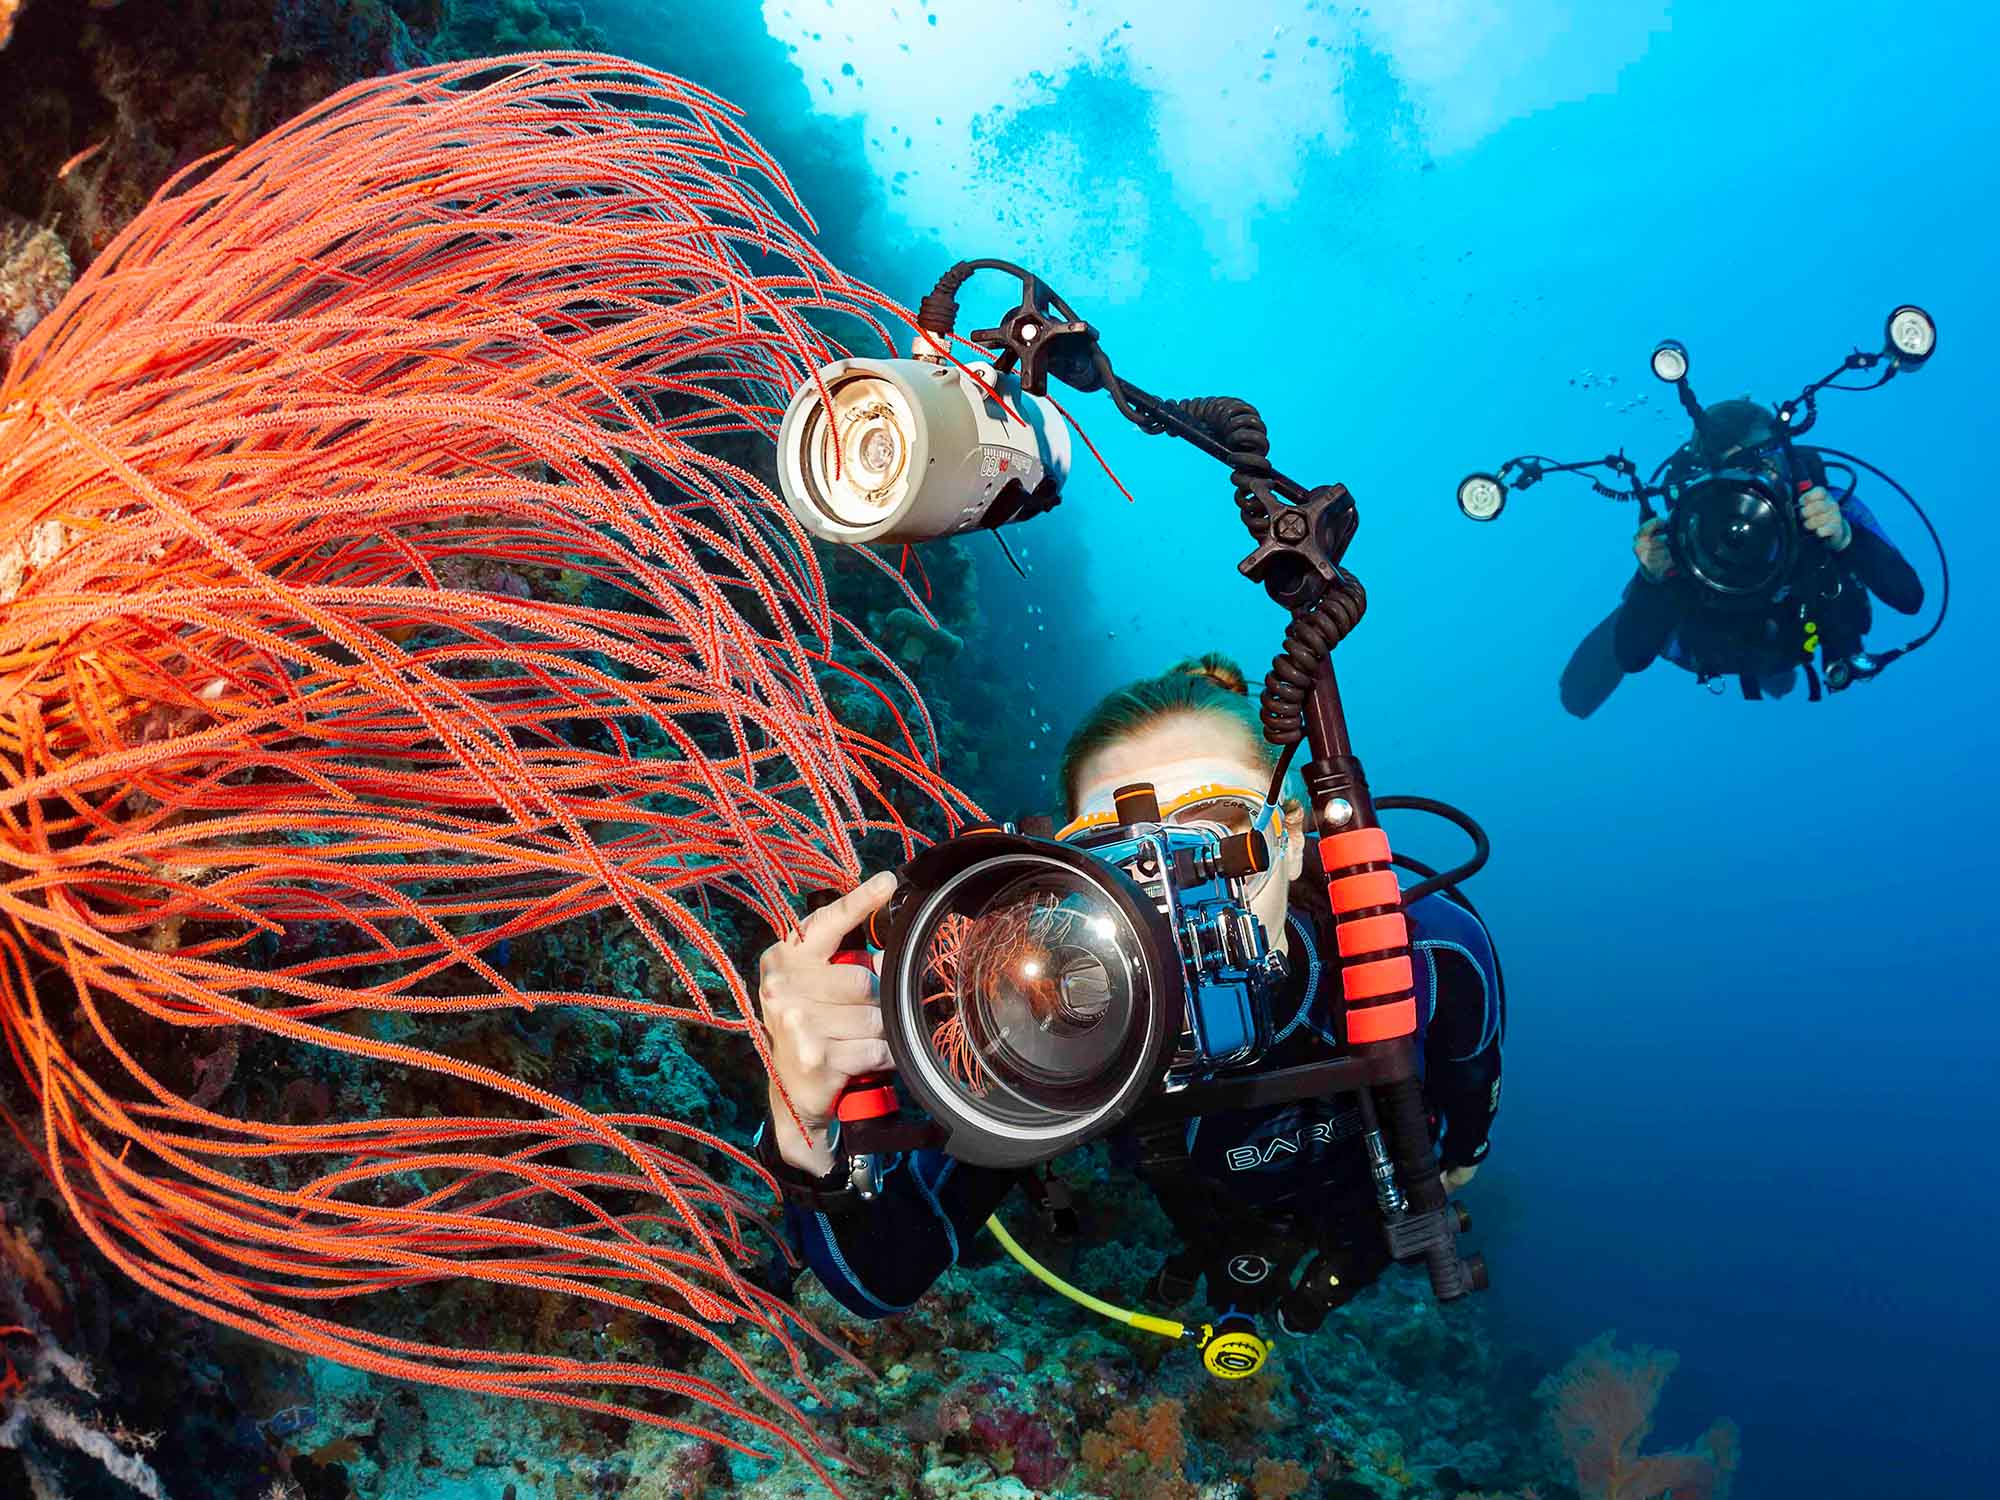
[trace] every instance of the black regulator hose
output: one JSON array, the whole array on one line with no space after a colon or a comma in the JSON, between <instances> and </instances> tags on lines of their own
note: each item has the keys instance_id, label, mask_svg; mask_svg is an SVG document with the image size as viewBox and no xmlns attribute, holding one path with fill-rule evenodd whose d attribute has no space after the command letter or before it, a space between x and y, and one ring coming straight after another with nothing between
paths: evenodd
<instances>
[{"instance_id":1,"label":"black regulator hose","mask_svg":"<svg viewBox=\"0 0 2000 1500\"><path fill-rule=\"evenodd\" d=\"M1377 812L1399 810L1420 811L1452 823L1467 835L1473 844L1473 852L1467 859L1443 873L1427 870L1421 872L1426 878L1404 890L1403 897L1405 907L1440 890L1454 891L1457 886L1483 868L1491 854L1490 842L1482 827L1468 814L1448 803L1422 796L1390 796L1373 798Z\"/></svg>"},{"instance_id":2,"label":"black regulator hose","mask_svg":"<svg viewBox=\"0 0 2000 1500\"><path fill-rule=\"evenodd\" d=\"M1950 595L1950 576L1948 558L1940 536L1924 509L1906 488L1885 471L1854 454L1821 445L1813 445L1816 452L1844 463L1858 465L1891 487L1915 513L1931 539L1939 561L1941 573L1940 603L1937 617L1925 631L1902 647L1890 653L1883 653L1879 659L1885 662L1914 650L1930 641L1940 630L1948 611Z\"/></svg>"},{"instance_id":3,"label":"black regulator hose","mask_svg":"<svg viewBox=\"0 0 2000 1500\"><path fill-rule=\"evenodd\" d=\"M1412 891L1422 890L1424 884L1438 880L1449 882L1452 871L1443 875L1423 861L1396 851L1391 857L1394 864L1421 877L1422 883L1408 888L1405 893L1406 900ZM1499 1035L1504 1043L1506 1032L1506 982L1499 948L1496 943L1491 950L1495 971L1496 987L1500 1004ZM1484 928L1485 922L1474 903L1456 884L1446 883L1437 887L1473 915Z\"/></svg>"}]
</instances>

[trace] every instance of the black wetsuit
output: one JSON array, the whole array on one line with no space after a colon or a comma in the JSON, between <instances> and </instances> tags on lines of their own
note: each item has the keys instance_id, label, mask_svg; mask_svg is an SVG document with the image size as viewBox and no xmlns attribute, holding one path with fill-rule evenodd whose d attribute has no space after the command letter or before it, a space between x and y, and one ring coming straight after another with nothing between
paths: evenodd
<instances>
[{"instance_id":1,"label":"black wetsuit","mask_svg":"<svg viewBox=\"0 0 2000 1500\"><path fill-rule=\"evenodd\" d=\"M1114 1159L1133 1166L1151 1186L1185 1246L1166 1268L1184 1296L1203 1275L1215 1310L1263 1311L1284 1293L1290 1268L1303 1254L1321 1250L1338 1258L1349 1296L1376 1278L1387 1261L1354 1099L1338 1097L1205 1117L1113 1137ZM856 1315L875 1318L909 1308L951 1265L1023 1174L966 1165L933 1150L896 1158L886 1167L877 1199L833 1215L791 1205L786 1226L796 1247L834 1297ZM1490 937L1476 915L1444 895L1433 895L1410 908L1427 1096L1445 1169L1483 1161L1498 1100L1505 1003ZM1338 964L1319 959L1334 950L1312 918L1299 908L1291 914L1293 964L1287 992L1272 1009L1281 1033L1274 1064L1324 1056L1341 1044Z\"/></svg>"},{"instance_id":2,"label":"black wetsuit","mask_svg":"<svg viewBox=\"0 0 2000 1500\"><path fill-rule=\"evenodd\" d=\"M1627 587L1615 624L1614 653L1624 673L1640 672L1662 653L1705 678L1740 674L1751 681L1798 666L1802 658L1799 641L1771 611L1731 612L1704 605L1697 585L1673 576L1655 583L1641 569ZM1914 569L1882 533L1865 508L1850 499L1843 504L1853 532L1848 548L1831 556L1841 588L1834 597L1815 606L1823 660L1860 652L1863 638L1872 623L1869 593L1899 613L1914 614L1923 606L1924 588Z\"/></svg>"}]
</instances>

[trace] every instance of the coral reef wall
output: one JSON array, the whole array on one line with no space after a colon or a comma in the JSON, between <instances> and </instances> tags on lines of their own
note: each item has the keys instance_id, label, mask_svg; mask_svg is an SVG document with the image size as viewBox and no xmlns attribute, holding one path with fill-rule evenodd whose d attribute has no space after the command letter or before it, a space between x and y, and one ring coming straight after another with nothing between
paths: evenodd
<instances>
[{"instance_id":1,"label":"coral reef wall","mask_svg":"<svg viewBox=\"0 0 2000 1500\"><path fill-rule=\"evenodd\" d=\"M73 266L60 237L46 227L0 210L0 367L4 365L18 342L57 305L73 279Z\"/></svg>"},{"instance_id":2,"label":"coral reef wall","mask_svg":"<svg viewBox=\"0 0 2000 1500\"><path fill-rule=\"evenodd\" d=\"M436 21L438 5L380 0L203 0L195 5L153 0L18 0L0 71L0 207L29 220L52 223L79 264L90 260L171 173L208 152L246 143L349 81L421 61L425 52L409 22Z\"/></svg>"}]
</instances>

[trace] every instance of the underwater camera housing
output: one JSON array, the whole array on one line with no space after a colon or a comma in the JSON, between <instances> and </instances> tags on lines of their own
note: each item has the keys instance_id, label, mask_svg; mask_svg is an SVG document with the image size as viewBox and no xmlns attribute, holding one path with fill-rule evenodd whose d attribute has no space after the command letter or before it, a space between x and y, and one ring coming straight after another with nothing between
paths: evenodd
<instances>
[{"instance_id":1,"label":"underwater camera housing","mask_svg":"<svg viewBox=\"0 0 2000 1500\"><path fill-rule=\"evenodd\" d=\"M1778 454L1770 470L1741 467L1688 469L1665 485L1668 548L1680 573L1701 590L1712 606L1726 610L1752 609L1779 597L1794 578L1804 553L1804 530L1789 455Z\"/></svg>"},{"instance_id":2,"label":"underwater camera housing","mask_svg":"<svg viewBox=\"0 0 2000 1500\"><path fill-rule=\"evenodd\" d=\"M977 1165L1014 1168L1040 1163L1115 1128L1150 1100L1259 1063L1272 1042L1270 998L1286 971L1244 898L1244 882L1269 865L1262 833L1163 821L1150 786L1119 792L1119 824L1065 844L1005 828L975 830L920 854L905 867L897 895L871 926L881 946L881 992L886 1032L902 1086L930 1119L950 1154Z\"/></svg>"}]
</instances>

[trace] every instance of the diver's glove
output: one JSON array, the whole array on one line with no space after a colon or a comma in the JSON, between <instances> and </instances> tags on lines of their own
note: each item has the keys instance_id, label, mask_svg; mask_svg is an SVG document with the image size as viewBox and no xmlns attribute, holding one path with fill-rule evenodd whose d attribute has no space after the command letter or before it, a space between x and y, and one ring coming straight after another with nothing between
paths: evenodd
<instances>
[{"instance_id":1,"label":"diver's glove","mask_svg":"<svg viewBox=\"0 0 2000 1500\"><path fill-rule=\"evenodd\" d=\"M1664 580L1672 566L1671 554L1666 537L1663 533L1664 520L1658 516L1643 521L1635 537L1633 549L1641 571L1649 582L1658 583Z\"/></svg>"},{"instance_id":2,"label":"diver's glove","mask_svg":"<svg viewBox=\"0 0 2000 1500\"><path fill-rule=\"evenodd\" d=\"M1477 1164L1450 1168L1443 1171L1442 1180L1447 1193L1456 1192L1471 1182L1479 1169Z\"/></svg>"},{"instance_id":3,"label":"diver's glove","mask_svg":"<svg viewBox=\"0 0 2000 1500\"><path fill-rule=\"evenodd\" d=\"M1835 552L1845 551L1853 539L1852 525L1823 486L1815 486L1801 495L1801 519L1805 527Z\"/></svg>"}]
</instances>

